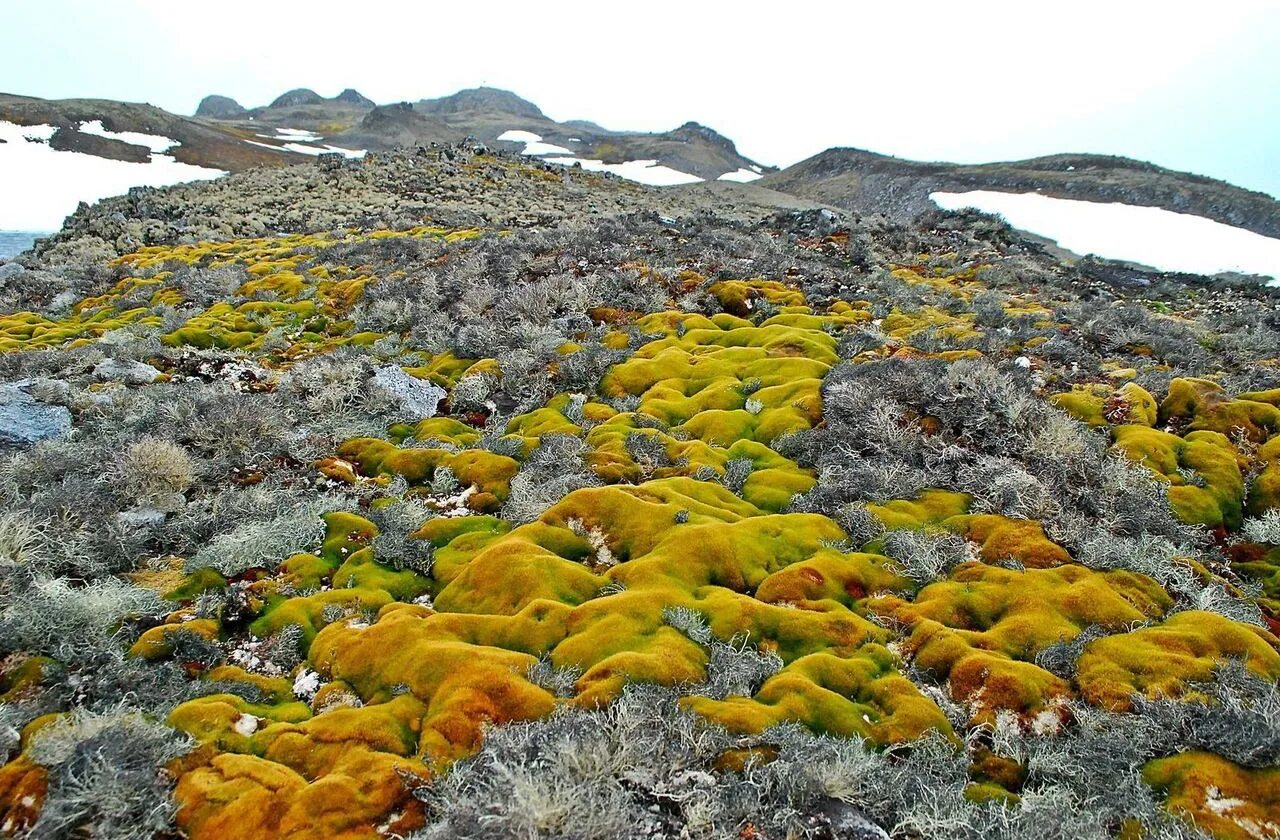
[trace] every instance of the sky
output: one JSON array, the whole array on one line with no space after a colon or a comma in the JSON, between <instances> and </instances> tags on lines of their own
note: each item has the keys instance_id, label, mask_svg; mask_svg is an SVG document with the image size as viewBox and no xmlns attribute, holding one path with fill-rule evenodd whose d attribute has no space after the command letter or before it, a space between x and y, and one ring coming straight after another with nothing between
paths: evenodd
<instances>
[{"instance_id":1,"label":"sky","mask_svg":"<svg viewBox=\"0 0 1280 840\"><path fill-rule=\"evenodd\" d=\"M217 4L145 0L44 0L38 3L7 3L0 17L0 91L51 98L94 97L146 102L187 115L208 92L229 95L249 107L266 103L288 88L309 87L329 97L350 86L379 102L415 100L484 84L514 90L557 120L588 119L610 128L661 131L694 119L734 139L742 153L764 164L786 166L831 146L853 146L906 158L979 162L1065 152L1121 154L1211 176L1280 196L1280 1L1226 0L1197 4L1124 0L1060 2L808 2L771 3L647 0L643 3L434 2L221 0Z\"/></svg>"}]
</instances>

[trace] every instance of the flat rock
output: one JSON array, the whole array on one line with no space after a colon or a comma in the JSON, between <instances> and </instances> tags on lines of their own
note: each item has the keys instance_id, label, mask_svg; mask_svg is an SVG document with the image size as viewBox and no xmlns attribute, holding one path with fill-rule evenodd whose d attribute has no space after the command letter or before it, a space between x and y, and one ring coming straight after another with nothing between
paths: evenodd
<instances>
[{"instance_id":1,"label":"flat rock","mask_svg":"<svg viewBox=\"0 0 1280 840\"><path fill-rule=\"evenodd\" d=\"M406 415L414 419L423 419L435 416L439 402L447 397L447 392L433 383L413 377L406 373L398 365L385 365L377 370L371 380L373 385L393 398L400 406Z\"/></svg>"},{"instance_id":2,"label":"flat rock","mask_svg":"<svg viewBox=\"0 0 1280 840\"><path fill-rule=\"evenodd\" d=\"M71 427L71 415L67 408L38 402L23 389L30 381L23 381L0 383L0 447L26 447L46 439L66 437Z\"/></svg>"},{"instance_id":3,"label":"flat rock","mask_svg":"<svg viewBox=\"0 0 1280 840\"><path fill-rule=\"evenodd\" d=\"M118 382L128 385L140 385L153 383L161 376L161 372L151 365L137 361L120 361L108 358L101 361L93 368L93 375L96 380L104 382Z\"/></svg>"},{"instance_id":4,"label":"flat rock","mask_svg":"<svg viewBox=\"0 0 1280 840\"><path fill-rule=\"evenodd\" d=\"M119 512L116 517L120 525L127 528L136 529L155 527L163 523L166 517L164 512L152 507L136 507L131 509Z\"/></svg>"}]
</instances>

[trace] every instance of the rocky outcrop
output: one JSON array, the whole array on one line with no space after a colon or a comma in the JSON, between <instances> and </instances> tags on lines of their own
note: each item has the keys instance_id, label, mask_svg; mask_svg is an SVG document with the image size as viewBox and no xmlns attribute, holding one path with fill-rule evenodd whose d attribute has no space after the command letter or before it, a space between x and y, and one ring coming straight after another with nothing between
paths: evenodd
<instances>
[{"instance_id":1,"label":"rocky outcrop","mask_svg":"<svg viewBox=\"0 0 1280 840\"><path fill-rule=\"evenodd\" d=\"M898 220L907 220L935 207L928 195L936 191L991 190L1022 193L1031 192L1062 198L1158 207L1175 212L1193 214L1269 236L1280 237L1280 203L1270 196L1199 175L1166 169L1150 163L1117 156L1062 154L1019 161L970 165L905 160L858 149L832 148L765 178L760 185L863 213L881 213Z\"/></svg>"},{"instance_id":2,"label":"rocky outcrop","mask_svg":"<svg viewBox=\"0 0 1280 840\"><path fill-rule=\"evenodd\" d=\"M351 88L347 88L333 98L333 101L355 106L369 108L375 107L376 103L361 94L357 91Z\"/></svg>"},{"instance_id":3,"label":"rocky outcrop","mask_svg":"<svg viewBox=\"0 0 1280 840\"><path fill-rule=\"evenodd\" d=\"M480 111L506 114L532 119L547 119L536 105L509 91L487 87L462 90L449 96L433 99L424 99L415 104L415 108L422 112L432 114L455 114Z\"/></svg>"},{"instance_id":4,"label":"rocky outcrop","mask_svg":"<svg viewBox=\"0 0 1280 840\"><path fill-rule=\"evenodd\" d=\"M235 99L220 95L210 95L202 99L195 112L195 116L213 119L235 119L243 116L248 112Z\"/></svg>"},{"instance_id":5,"label":"rocky outcrop","mask_svg":"<svg viewBox=\"0 0 1280 840\"><path fill-rule=\"evenodd\" d=\"M321 104L326 100L313 90L305 88L299 88L287 92L276 98L269 107L276 108L291 107Z\"/></svg>"},{"instance_id":6,"label":"rocky outcrop","mask_svg":"<svg viewBox=\"0 0 1280 840\"><path fill-rule=\"evenodd\" d=\"M0 450L7 448L23 448L47 439L65 437L71 427L71 417L68 409L62 406L46 404L38 401L25 390L32 383L25 381L0 383Z\"/></svg>"},{"instance_id":7,"label":"rocky outcrop","mask_svg":"<svg viewBox=\"0 0 1280 840\"><path fill-rule=\"evenodd\" d=\"M62 127L55 132L49 142L50 147L59 151L68 151L134 163L145 163L150 160L150 148L128 143L119 140L81 132L71 128Z\"/></svg>"}]
</instances>

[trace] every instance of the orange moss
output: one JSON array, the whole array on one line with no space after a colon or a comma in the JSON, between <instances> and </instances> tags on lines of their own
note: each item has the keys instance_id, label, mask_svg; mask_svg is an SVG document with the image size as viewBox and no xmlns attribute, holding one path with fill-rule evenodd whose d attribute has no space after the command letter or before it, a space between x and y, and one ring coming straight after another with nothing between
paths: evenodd
<instances>
[{"instance_id":1,"label":"orange moss","mask_svg":"<svg viewBox=\"0 0 1280 840\"><path fill-rule=\"evenodd\" d=\"M1221 840L1256 840L1260 838L1280 836L1280 768L1253 769L1242 767L1216 755L1197 750L1151 761L1143 769L1143 778L1166 798L1166 807L1192 820L1198 828Z\"/></svg>"},{"instance_id":2,"label":"orange moss","mask_svg":"<svg viewBox=\"0 0 1280 840\"><path fill-rule=\"evenodd\" d=\"M1164 613L1173 603L1165 591L1151 579L1127 572L1098 572L1074 565L1018 571L969 562L954 571L949 580L931 584L919 592L914 603L893 595L872 600L872 609L906 624L911 632L905 646L917 666L948 680L953 698L975 702L984 718L1003 708L1029 713L1039 713L1057 697L1070 695L1070 685L1033 664L1035 655L1047 646L1075 638L1084 627L1096 625L1115 630Z\"/></svg>"}]
</instances>

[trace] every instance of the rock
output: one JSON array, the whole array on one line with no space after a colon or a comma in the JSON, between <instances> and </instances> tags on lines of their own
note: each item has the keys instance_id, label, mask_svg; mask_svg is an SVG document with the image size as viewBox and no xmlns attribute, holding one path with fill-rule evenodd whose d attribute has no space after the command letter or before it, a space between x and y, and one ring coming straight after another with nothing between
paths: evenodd
<instances>
[{"instance_id":1,"label":"rock","mask_svg":"<svg viewBox=\"0 0 1280 840\"><path fill-rule=\"evenodd\" d=\"M150 507L136 507L118 513L116 517L118 523L125 528L138 529L155 527L163 524L167 514L157 509Z\"/></svg>"},{"instance_id":2,"label":"rock","mask_svg":"<svg viewBox=\"0 0 1280 840\"><path fill-rule=\"evenodd\" d=\"M809 820L812 831L808 836L830 840L890 840L890 836L884 829L868 818L855 805L836 799L827 799L820 804L816 812Z\"/></svg>"},{"instance_id":3,"label":"rock","mask_svg":"<svg viewBox=\"0 0 1280 840\"><path fill-rule=\"evenodd\" d=\"M375 107L375 103L352 88L347 88L333 98L333 101L369 108Z\"/></svg>"},{"instance_id":4,"label":"rock","mask_svg":"<svg viewBox=\"0 0 1280 840\"><path fill-rule=\"evenodd\" d=\"M196 111L194 116L218 119L232 119L242 117L248 112L237 101L229 97L218 95L209 95L202 99Z\"/></svg>"},{"instance_id":5,"label":"rock","mask_svg":"<svg viewBox=\"0 0 1280 840\"><path fill-rule=\"evenodd\" d=\"M293 107L322 104L325 100L313 90L302 88L288 91L273 101L269 107L276 108Z\"/></svg>"},{"instance_id":6,"label":"rock","mask_svg":"<svg viewBox=\"0 0 1280 840\"><path fill-rule=\"evenodd\" d=\"M433 383L413 377L406 373L398 365L386 365L377 370L371 381L374 386L386 393L395 400L406 414L414 419L423 419L435 416L439 402L447 397L447 392Z\"/></svg>"},{"instance_id":7,"label":"rock","mask_svg":"<svg viewBox=\"0 0 1280 840\"><path fill-rule=\"evenodd\" d=\"M0 447L28 447L42 440L65 437L71 428L71 414L65 407L44 404L36 400L24 390L30 381L23 381L0 383Z\"/></svg>"},{"instance_id":8,"label":"rock","mask_svg":"<svg viewBox=\"0 0 1280 840\"><path fill-rule=\"evenodd\" d=\"M120 361L108 358L101 361L93 369L94 378L101 382L118 382L128 385L140 385L154 383L162 374L158 369L146 363L135 361Z\"/></svg>"}]
</instances>

